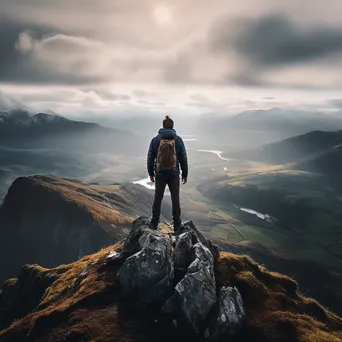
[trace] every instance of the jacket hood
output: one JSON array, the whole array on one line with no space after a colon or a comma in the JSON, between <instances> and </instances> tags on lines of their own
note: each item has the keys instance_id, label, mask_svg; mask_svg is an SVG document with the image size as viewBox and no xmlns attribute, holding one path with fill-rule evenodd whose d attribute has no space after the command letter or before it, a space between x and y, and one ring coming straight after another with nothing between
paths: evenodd
<instances>
[{"instance_id":1,"label":"jacket hood","mask_svg":"<svg viewBox=\"0 0 342 342\"><path fill-rule=\"evenodd\" d=\"M158 132L159 135L164 138L171 138L175 136L176 135L177 135L176 131L173 129L169 129L161 128Z\"/></svg>"}]
</instances>

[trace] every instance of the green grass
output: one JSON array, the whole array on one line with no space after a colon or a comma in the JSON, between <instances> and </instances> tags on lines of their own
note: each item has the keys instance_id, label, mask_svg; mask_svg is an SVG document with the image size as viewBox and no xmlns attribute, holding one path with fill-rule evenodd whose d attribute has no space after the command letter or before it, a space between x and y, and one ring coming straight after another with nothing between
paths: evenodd
<instances>
[{"instance_id":1,"label":"green grass","mask_svg":"<svg viewBox=\"0 0 342 342\"><path fill-rule=\"evenodd\" d=\"M211 234L217 237L224 238L222 239L227 239L227 237L228 233L230 238L230 233L229 235L230 229L225 225L217 225L213 227L211 231Z\"/></svg>"},{"instance_id":2,"label":"green grass","mask_svg":"<svg viewBox=\"0 0 342 342\"><path fill-rule=\"evenodd\" d=\"M282 242L285 237L283 234L279 233L276 231L271 231L270 229L266 229L259 227L255 227L247 225L239 225L238 227L240 230L245 236L247 240L251 241L255 241L260 243L266 247L272 250L277 249L279 248Z\"/></svg>"}]
</instances>

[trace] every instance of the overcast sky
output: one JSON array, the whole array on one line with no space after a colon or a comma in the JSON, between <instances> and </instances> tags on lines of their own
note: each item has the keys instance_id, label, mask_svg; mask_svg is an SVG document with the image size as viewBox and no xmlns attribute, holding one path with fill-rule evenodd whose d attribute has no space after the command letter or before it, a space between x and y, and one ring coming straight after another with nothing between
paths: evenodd
<instances>
[{"instance_id":1,"label":"overcast sky","mask_svg":"<svg viewBox=\"0 0 342 342\"><path fill-rule=\"evenodd\" d=\"M95 113L119 110L144 110L154 112L182 112L192 114L218 110L233 112L251 108L288 107L327 109L342 108L342 0L235 0L174 0L170 1L132 0L0 0L0 101L12 105L18 101L36 110L52 110L69 114L87 111Z\"/></svg>"}]
</instances>

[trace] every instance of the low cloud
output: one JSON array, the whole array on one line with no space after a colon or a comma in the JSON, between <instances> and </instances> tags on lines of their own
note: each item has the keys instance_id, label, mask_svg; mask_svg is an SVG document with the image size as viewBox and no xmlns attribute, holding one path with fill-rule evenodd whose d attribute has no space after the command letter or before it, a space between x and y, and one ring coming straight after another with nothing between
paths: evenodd
<instances>
[{"instance_id":1,"label":"low cloud","mask_svg":"<svg viewBox=\"0 0 342 342\"><path fill-rule=\"evenodd\" d=\"M19 100L14 98L7 95L1 91L0 92L0 110L5 110L23 109L28 110L28 107Z\"/></svg>"},{"instance_id":2,"label":"low cloud","mask_svg":"<svg viewBox=\"0 0 342 342\"><path fill-rule=\"evenodd\" d=\"M195 107L214 108L223 107L224 105L223 103L219 103L210 99L210 98L202 94L193 94L189 96L190 101L187 102L186 105L191 107Z\"/></svg>"},{"instance_id":3,"label":"low cloud","mask_svg":"<svg viewBox=\"0 0 342 342\"><path fill-rule=\"evenodd\" d=\"M48 35L37 39L32 31L25 31L20 34L18 39L15 44L17 52L25 59L29 73L35 72L35 76L30 75L26 72L24 76L37 81L54 83L81 84L114 82L147 82L155 80L162 81L164 70L172 65L172 61L176 54L169 51L159 51L139 50L139 48L125 48L118 44L104 42L95 40L80 36L74 36L62 34Z\"/></svg>"},{"instance_id":4,"label":"low cloud","mask_svg":"<svg viewBox=\"0 0 342 342\"><path fill-rule=\"evenodd\" d=\"M28 62L32 68L37 65L40 65L40 69L41 75L51 75L50 82L57 82L61 79L72 83L79 83L92 81L94 82L103 80L103 71L109 68L110 63L109 50L107 46L101 42L90 40L84 37L69 36L62 34L58 34L50 36L45 36L41 38L35 38L33 32L29 31L25 31L20 34L16 44L16 49L24 56L26 56Z\"/></svg>"},{"instance_id":5,"label":"low cloud","mask_svg":"<svg viewBox=\"0 0 342 342\"><path fill-rule=\"evenodd\" d=\"M158 96L160 94L156 92L147 91L142 89L137 89L132 92L133 95L139 98L154 97Z\"/></svg>"},{"instance_id":6,"label":"low cloud","mask_svg":"<svg viewBox=\"0 0 342 342\"><path fill-rule=\"evenodd\" d=\"M274 14L248 19L229 18L225 20L221 19L211 29L208 42L211 52L219 56L225 56L227 63L225 74L226 83L252 87L315 88L333 88L341 84L342 32L342 28L335 26L322 26L317 22L303 23L295 21L284 15L278 15Z\"/></svg>"}]
</instances>

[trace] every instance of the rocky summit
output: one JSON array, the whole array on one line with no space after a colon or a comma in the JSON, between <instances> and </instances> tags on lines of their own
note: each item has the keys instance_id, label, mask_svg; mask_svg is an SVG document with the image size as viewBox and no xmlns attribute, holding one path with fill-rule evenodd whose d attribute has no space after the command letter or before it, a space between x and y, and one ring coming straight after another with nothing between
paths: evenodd
<instances>
[{"instance_id":1,"label":"rocky summit","mask_svg":"<svg viewBox=\"0 0 342 342\"><path fill-rule=\"evenodd\" d=\"M297 283L289 277L271 272L248 257L223 252L200 232L191 221L185 223L182 231L176 234L165 224L161 224L157 230L148 229L148 217L140 217L133 222L128 236L116 245L107 247L94 254L86 256L76 262L50 269L43 268L37 265L24 265L17 278L7 279L0 293L0 342L70 342L74 341L117 342L147 342L224 341L247 342L287 342L291 341L340 342L342 337L342 319L328 311L313 299L304 297L299 293Z\"/></svg>"},{"instance_id":2,"label":"rocky summit","mask_svg":"<svg viewBox=\"0 0 342 342\"><path fill-rule=\"evenodd\" d=\"M180 235L172 235L148 229L148 218L142 217L133 223L133 228L117 257L123 255L126 259L118 274L118 279L122 287L122 294L124 299L140 306L140 310L154 308L177 325L182 327L195 337L202 339L216 340L222 337L236 334L239 330L245 317L242 298L238 290L232 287L217 288L214 269L219 253L217 246L212 245L196 228L191 221L184 224L183 231Z\"/></svg>"}]
</instances>

